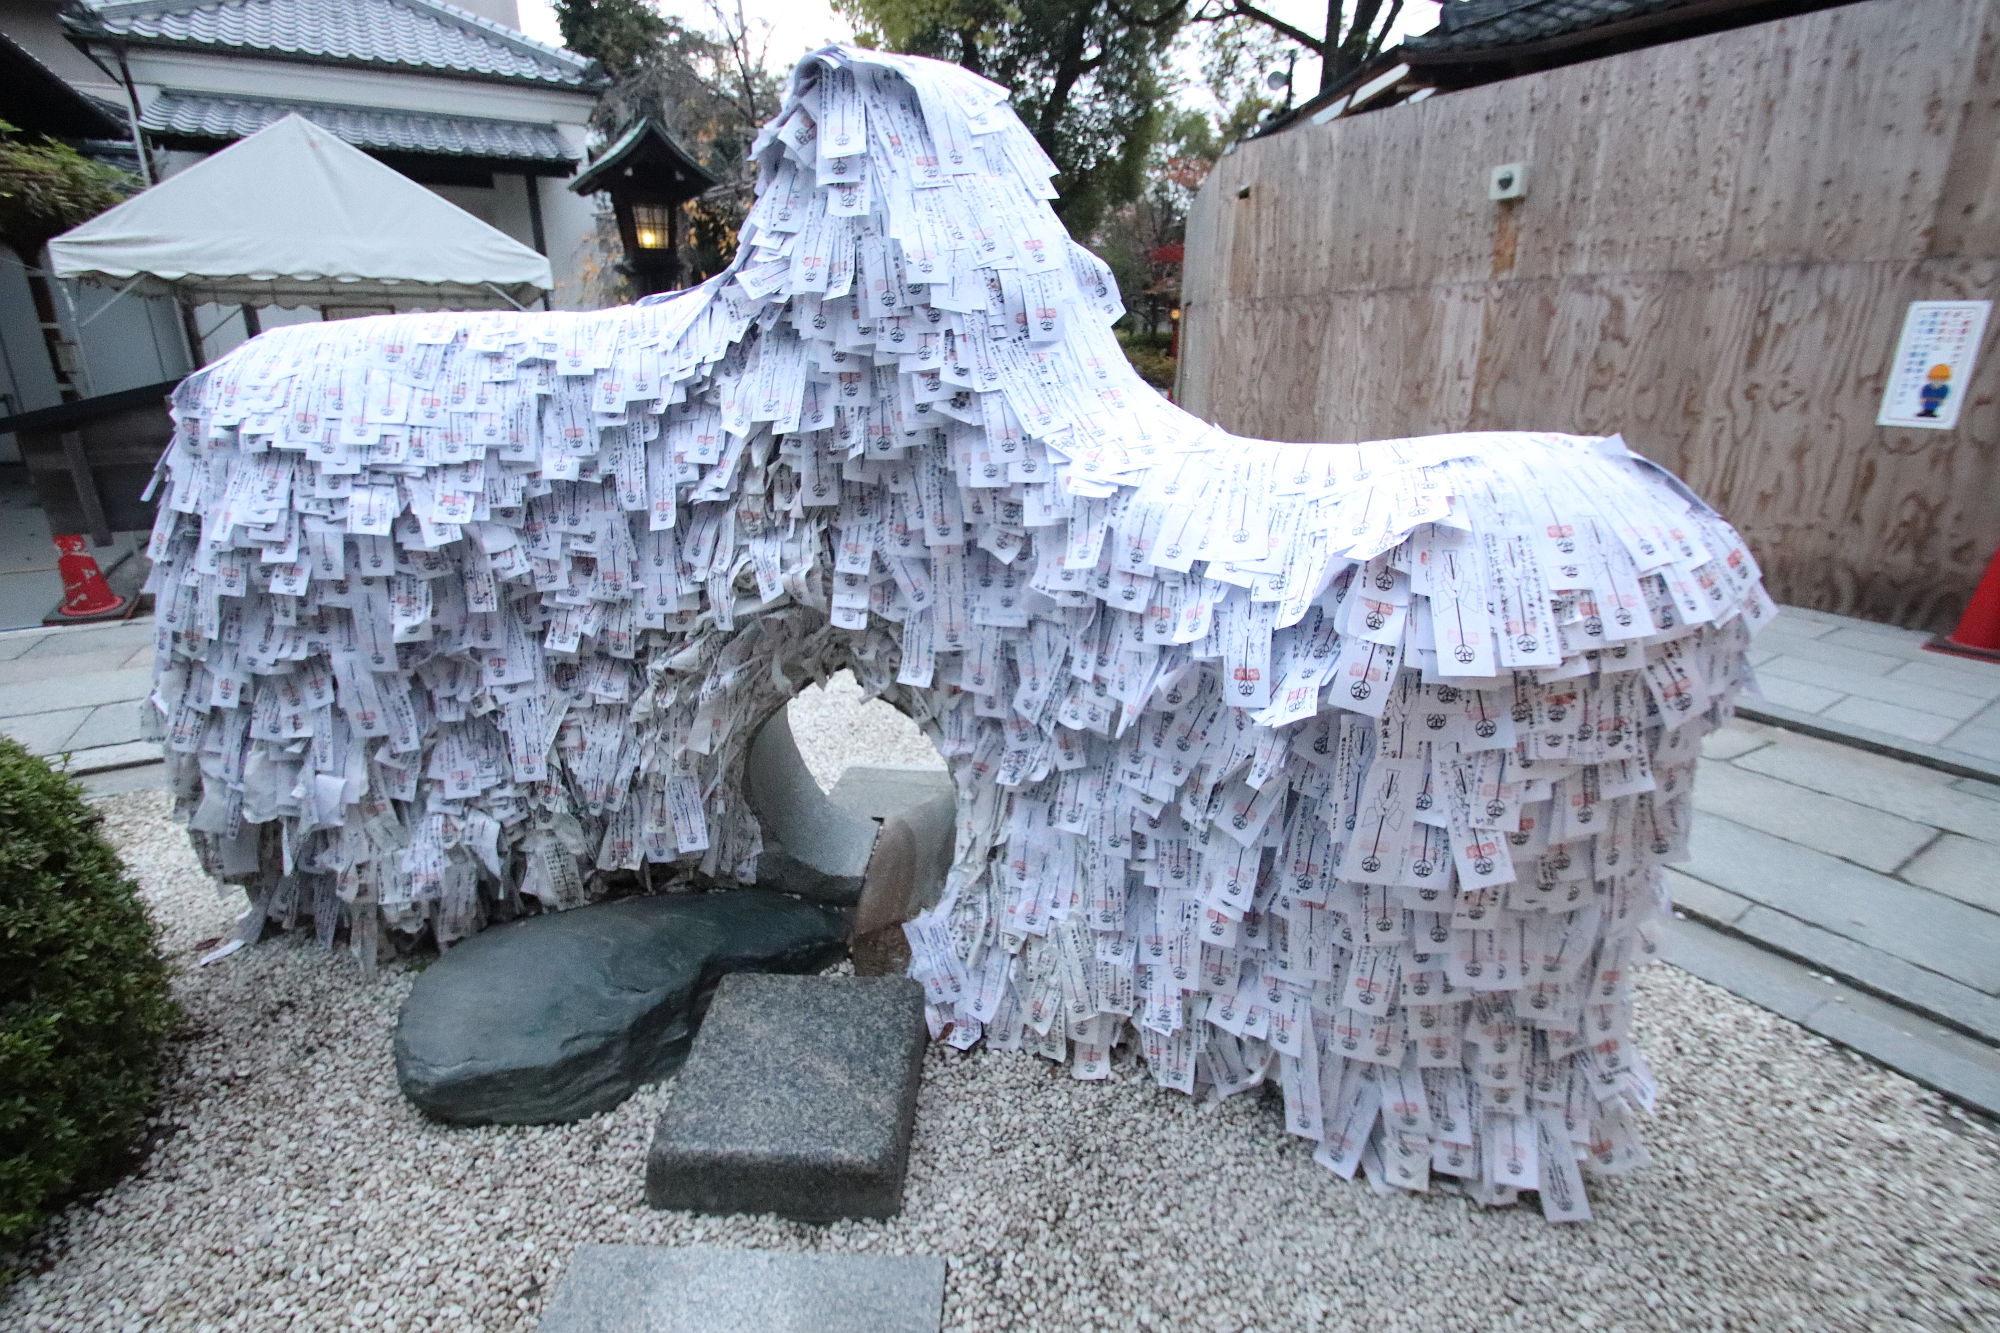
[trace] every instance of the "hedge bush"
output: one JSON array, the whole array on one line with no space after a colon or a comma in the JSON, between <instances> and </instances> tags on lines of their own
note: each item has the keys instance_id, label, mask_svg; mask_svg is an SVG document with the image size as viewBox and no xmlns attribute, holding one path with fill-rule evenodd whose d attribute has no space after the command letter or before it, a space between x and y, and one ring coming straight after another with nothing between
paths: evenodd
<instances>
[{"instance_id":1,"label":"hedge bush","mask_svg":"<svg viewBox=\"0 0 2000 1333\"><path fill-rule=\"evenodd\" d=\"M1170 340L1167 336L1127 332L1120 330L1117 335L1122 349L1129 363L1149 385L1163 392L1169 392L1173 387L1177 362L1169 352Z\"/></svg>"},{"instance_id":2,"label":"hedge bush","mask_svg":"<svg viewBox=\"0 0 2000 1333\"><path fill-rule=\"evenodd\" d=\"M179 1018L153 924L77 787L12 741L0 737L0 1283L6 1278L5 1254L17 1250L49 1215L73 1194L109 1183L125 1167L135 1130L155 1096L163 1046Z\"/></svg>"}]
</instances>

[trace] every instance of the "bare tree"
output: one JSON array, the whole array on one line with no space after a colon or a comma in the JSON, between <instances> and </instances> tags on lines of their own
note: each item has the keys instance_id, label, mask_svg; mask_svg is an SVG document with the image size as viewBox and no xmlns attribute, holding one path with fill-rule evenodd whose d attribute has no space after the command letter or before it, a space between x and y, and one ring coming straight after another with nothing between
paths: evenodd
<instances>
[{"instance_id":1,"label":"bare tree","mask_svg":"<svg viewBox=\"0 0 2000 1333\"><path fill-rule=\"evenodd\" d=\"M741 0L725 5L722 0L704 0L716 32L723 77L716 86L733 102L744 125L753 133L777 110L777 88L766 67L773 28L768 20L760 19L753 25L747 17Z\"/></svg>"},{"instance_id":2,"label":"bare tree","mask_svg":"<svg viewBox=\"0 0 2000 1333\"><path fill-rule=\"evenodd\" d=\"M1325 24L1319 35L1288 22L1250 0L1207 0L1194 17L1195 22L1217 23L1239 18L1262 26L1321 58L1320 90L1329 89L1383 50L1403 8L1403 0L1327 0Z\"/></svg>"},{"instance_id":3,"label":"bare tree","mask_svg":"<svg viewBox=\"0 0 2000 1333\"><path fill-rule=\"evenodd\" d=\"M779 107L782 84L765 66L773 31L769 23L748 18L740 0L706 0L708 32L665 17L629 50L624 71L601 100L593 121L607 139L617 137L643 118L650 118L674 136L719 183L687 206L680 259L682 272L700 279L727 264L736 246L736 231L754 198L755 170L747 152L761 127ZM616 253L616 245L606 240L607 253Z\"/></svg>"}]
</instances>

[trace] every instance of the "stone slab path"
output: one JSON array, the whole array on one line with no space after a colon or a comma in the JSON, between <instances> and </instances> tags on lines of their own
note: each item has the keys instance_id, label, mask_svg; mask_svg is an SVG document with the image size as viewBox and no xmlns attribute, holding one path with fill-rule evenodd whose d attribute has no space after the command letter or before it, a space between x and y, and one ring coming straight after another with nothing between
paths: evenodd
<instances>
[{"instance_id":1,"label":"stone slab path","mask_svg":"<svg viewBox=\"0 0 2000 1333\"><path fill-rule=\"evenodd\" d=\"M2000 804L2000 786L1770 726L1739 721L1709 738L1697 782L1692 860L1667 872L1676 909L1697 926L1670 937L1669 960L1875 1057L1981 1110L2000 1115ZM1837 997L1843 1007L1821 1011Z\"/></svg>"},{"instance_id":2,"label":"stone slab path","mask_svg":"<svg viewBox=\"0 0 2000 1333\"><path fill-rule=\"evenodd\" d=\"M1975 770L2000 779L2000 664L1926 651L1929 634L1787 605L1757 637L1752 654L1764 700L1778 721L1814 724L1849 739L1958 760ZM1760 711L1754 701L1746 703L1746 712Z\"/></svg>"},{"instance_id":3,"label":"stone slab path","mask_svg":"<svg viewBox=\"0 0 2000 1333\"><path fill-rule=\"evenodd\" d=\"M627 1245L589 1244L578 1247L539 1325L540 1333L935 1333L940 1328L946 1273L943 1257Z\"/></svg>"},{"instance_id":4,"label":"stone slab path","mask_svg":"<svg viewBox=\"0 0 2000 1333\"><path fill-rule=\"evenodd\" d=\"M827 1222L856 1217L891 1217L900 1211L926 1037L922 988L907 976L829 977L737 973L723 979L657 1126L647 1161L647 1199L655 1207L716 1214L769 1212L797 1220Z\"/></svg>"},{"instance_id":5,"label":"stone slab path","mask_svg":"<svg viewBox=\"0 0 2000 1333\"><path fill-rule=\"evenodd\" d=\"M69 756L69 772L87 774L159 762L159 745L142 738L140 701L151 691L154 621L150 617L107 625L15 630L0 634L0 730L42 757Z\"/></svg>"}]
</instances>

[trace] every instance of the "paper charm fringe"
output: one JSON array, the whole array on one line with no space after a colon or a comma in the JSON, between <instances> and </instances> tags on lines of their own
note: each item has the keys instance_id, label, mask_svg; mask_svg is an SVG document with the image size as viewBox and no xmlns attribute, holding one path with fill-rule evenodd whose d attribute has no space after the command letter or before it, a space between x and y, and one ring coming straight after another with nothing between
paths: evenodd
<instances>
[{"instance_id":1,"label":"paper charm fringe","mask_svg":"<svg viewBox=\"0 0 2000 1333\"><path fill-rule=\"evenodd\" d=\"M949 764L961 799L957 854L942 903L907 928L936 1033L959 1047L1025 1048L1105 1079L1115 1042L1133 1041L1160 1084L1221 1095L1279 1081L1288 1123L1332 1170L1414 1190L1442 1173L1490 1204L1535 1187L1551 1218L1584 1216L1581 1168L1616 1173L1643 1159L1629 1116L1653 1096L1630 1032L1633 972L1664 902L1658 866L1684 852L1696 750L1747 676L1743 647L1771 606L1739 537L1680 483L1613 440L1506 432L1353 444L1284 444L1236 438L1176 410L1131 373L1109 328L1121 311L1106 266L1070 240L1047 205L1052 167L993 84L933 61L831 47L800 64L782 113L756 143L760 191L730 270L693 290L606 312L408 315L286 327L252 340L181 387L151 548L161 641L153 696L180 807L213 871L250 884L257 913L373 954L384 930L455 939L525 910L582 904L605 872L674 863L748 880L761 846L741 792L742 756L757 726L801 687L845 666L920 722Z\"/></svg>"}]
</instances>

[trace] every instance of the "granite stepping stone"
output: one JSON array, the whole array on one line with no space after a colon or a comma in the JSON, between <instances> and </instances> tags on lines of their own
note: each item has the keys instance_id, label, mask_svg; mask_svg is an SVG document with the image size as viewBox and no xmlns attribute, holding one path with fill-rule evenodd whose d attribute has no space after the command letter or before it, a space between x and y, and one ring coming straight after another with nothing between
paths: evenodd
<instances>
[{"instance_id":1,"label":"granite stepping stone","mask_svg":"<svg viewBox=\"0 0 2000 1333\"><path fill-rule=\"evenodd\" d=\"M588 1244L577 1249L539 1324L540 1333L938 1333L947 1266L942 1257Z\"/></svg>"},{"instance_id":2,"label":"granite stepping stone","mask_svg":"<svg viewBox=\"0 0 2000 1333\"><path fill-rule=\"evenodd\" d=\"M806 1222L895 1215L900 1209L926 1037L922 988L908 977L817 977L737 974L724 979L676 1083L648 1154L647 1195L652 1206L714 1214L773 1213Z\"/></svg>"}]
</instances>

